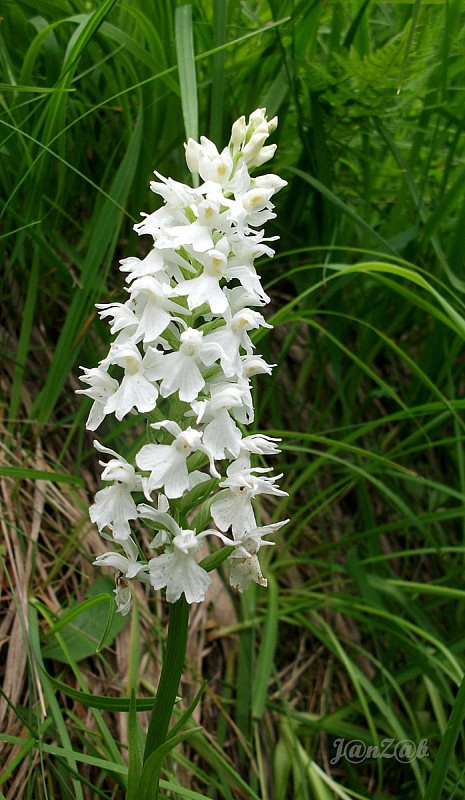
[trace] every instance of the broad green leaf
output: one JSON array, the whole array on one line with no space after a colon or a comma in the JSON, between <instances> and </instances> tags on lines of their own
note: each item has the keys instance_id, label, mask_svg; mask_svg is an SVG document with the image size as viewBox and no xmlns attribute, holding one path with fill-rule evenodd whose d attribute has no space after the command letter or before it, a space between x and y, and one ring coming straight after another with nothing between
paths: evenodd
<instances>
[{"instance_id":1,"label":"broad green leaf","mask_svg":"<svg viewBox=\"0 0 465 800\"><path fill-rule=\"evenodd\" d=\"M110 578L102 576L92 586L91 593L98 592L105 588L107 592L103 594L98 594L76 604L62 614L62 618L58 622L47 634L48 638L52 637L55 631L59 632L66 646L76 662L95 654L105 633L105 646L111 645L118 632L127 624L125 618L117 614L113 616L109 629L108 621L114 606L114 599L112 591L114 585ZM59 643L52 638L43 649L43 657L68 663L66 654L62 649Z\"/></svg>"}]
</instances>

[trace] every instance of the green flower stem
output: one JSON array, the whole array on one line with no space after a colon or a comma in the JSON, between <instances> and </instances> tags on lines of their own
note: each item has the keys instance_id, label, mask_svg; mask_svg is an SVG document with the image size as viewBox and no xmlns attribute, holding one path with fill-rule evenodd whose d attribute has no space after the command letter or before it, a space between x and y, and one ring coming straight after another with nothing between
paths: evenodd
<instances>
[{"instance_id":1,"label":"green flower stem","mask_svg":"<svg viewBox=\"0 0 465 800\"><path fill-rule=\"evenodd\" d=\"M170 721L177 694L185 659L189 613L189 606L183 594L179 600L170 606L167 641L159 684L148 729L143 761L145 762L156 749L166 741Z\"/></svg>"}]
</instances>

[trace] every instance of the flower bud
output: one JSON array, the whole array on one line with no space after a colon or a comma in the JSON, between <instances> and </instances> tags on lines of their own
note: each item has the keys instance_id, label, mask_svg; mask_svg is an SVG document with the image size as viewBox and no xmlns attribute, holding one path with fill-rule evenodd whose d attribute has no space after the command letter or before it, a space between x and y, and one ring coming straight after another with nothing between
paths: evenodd
<instances>
[{"instance_id":1,"label":"flower bud","mask_svg":"<svg viewBox=\"0 0 465 800\"><path fill-rule=\"evenodd\" d=\"M246 136L247 128L245 120L245 116L241 116L238 120L236 120L232 126L230 141L230 144L232 144L234 149L240 148Z\"/></svg>"},{"instance_id":2,"label":"flower bud","mask_svg":"<svg viewBox=\"0 0 465 800\"><path fill-rule=\"evenodd\" d=\"M256 158L263 146L265 141L269 137L267 131L263 132L258 131L253 134L251 138L248 142L244 147L242 151L245 159L248 164Z\"/></svg>"},{"instance_id":3,"label":"flower bud","mask_svg":"<svg viewBox=\"0 0 465 800\"><path fill-rule=\"evenodd\" d=\"M272 134L276 129L278 125L278 117L276 116L269 121L268 122L268 130L269 134Z\"/></svg>"},{"instance_id":4,"label":"flower bud","mask_svg":"<svg viewBox=\"0 0 465 800\"><path fill-rule=\"evenodd\" d=\"M190 137L187 143L188 144L184 144L185 150L185 156L187 165L189 169L192 173L199 173L199 154L201 150L201 145Z\"/></svg>"},{"instance_id":5,"label":"flower bud","mask_svg":"<svg viewBox=\"0 0 465 800\"><path fill-rule=\"evenodd\" d=\"M266 109L264 108L256 109L256 110L250 114L249 119L248 130L253 133L256 129L266 123Z\"/></svg>"},{"instance_id":6,"label":"flower bud","mask_svg":"<svg viewBox=\"0 0 465 800\"><path fill-rule=\"evenodd\" d=\"M248 162L250 166L254 166L258 167L270 160L274 155L277 145L273 144L262 147L254 157Z\"/></svg>"}]
</instances>

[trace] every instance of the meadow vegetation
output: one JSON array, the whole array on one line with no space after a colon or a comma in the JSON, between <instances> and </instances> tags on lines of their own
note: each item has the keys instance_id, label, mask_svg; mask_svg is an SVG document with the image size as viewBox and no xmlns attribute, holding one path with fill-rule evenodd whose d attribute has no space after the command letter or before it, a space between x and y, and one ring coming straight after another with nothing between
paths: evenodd
<instances>
[{"instance_id":1,"label":"meadow vegetation","mask_svg":"<svg viewBox=\"0 0 465 800\"><path fill-rule=\"evenodd\" d=\"M275 258L263 262L263 284L272 298L273 331L256 338L260 353L277 368L256 382L256 429L282 438L281 485L290 496L261 504L262 524L291 517L262 561L270 585L237 596L217 577L212 602L194 608L178 713L186 709L206 680L202 697L188 724L197 729L167 759L160 784L165 797L220 800L450 799L465 793L465 651L464 382L465 200L465 11L462 0L403 2L291 0L198 0L190 6L154 0L4 0L0 27L1 345L0 421L1 545L1 606L0 799L79 800L123 797L127 781L128 699L135 690L140 730L144 732L163 657L166 603L141 589L131 618L108 618L114 580L91 566L103 544L87 513L101 473L85 422L90 403L76 395L80 364L93 365L108 352L108 328L97 318L94 303L122 299L121 258L148 251L132 230L141 210L153 211L156 201L147 188L154 170L186 182L183 141L203 134L224 147L233 120L262 106L279 118L273 171L289 182L275 200L277 216L266 232L280 237ZM402 764L393 757L331 763L340 737L376 746L386 739L428 742L428 754ZM101 441L130 457L135 441L107 418L98 434Z\"/></svg>"}]
</instances>

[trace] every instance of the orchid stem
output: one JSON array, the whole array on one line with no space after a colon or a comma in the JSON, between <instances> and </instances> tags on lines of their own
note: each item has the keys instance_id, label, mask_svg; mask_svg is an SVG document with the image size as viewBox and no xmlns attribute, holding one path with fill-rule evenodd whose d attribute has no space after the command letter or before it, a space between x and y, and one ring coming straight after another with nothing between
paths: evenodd
<instances>
[{"instance_id":1,"label":"orchid stem","mask_svg":"<svg viewBox=\"0 0 465 800\"><path fill-rule=\"evenodd\" d=\"M149 724L143 761L145 763L151 754L166 741L170 721L177 694L185 659L189 613L189 606L183 594L179 600L169 606L169 616L167 640L159 684Z\"/></svg>"}]
</instances>

